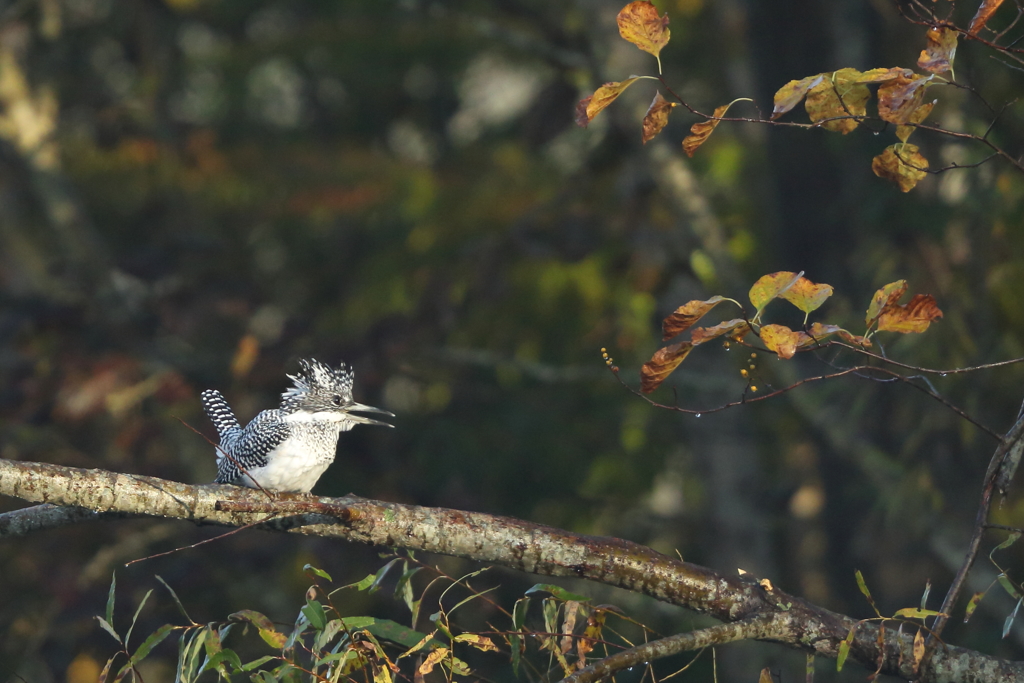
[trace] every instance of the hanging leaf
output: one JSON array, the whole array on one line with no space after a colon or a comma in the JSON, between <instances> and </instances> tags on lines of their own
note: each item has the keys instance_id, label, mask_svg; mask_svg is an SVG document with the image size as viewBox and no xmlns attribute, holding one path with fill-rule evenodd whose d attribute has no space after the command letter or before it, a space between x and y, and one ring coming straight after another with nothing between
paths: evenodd
<instances>
[{"instance_id":1,"label":"hanging leaf","mask_svg":"<svg viewBox=\"0 0 1024 683\"><path fill-rule=\"evenodd\" d=\"M992 15L999 7L1003 2L1003 0L983 0L971 22L968 29L968 35L975 36L985 26Z\"/></svg>"},{"instance_id":2,"label":"hanging leaf","mask_svg":"<svg viewBox=\"0 0 1024 683\"><path fill-rule=\"evenodd\" d=\"M716 295L707 300L693 300L679 307L663 321L663 341L669 340L689 328L703 316L718 304L726 300L723 296Z\"/></svg>"},{"instance_id":3,"label":"hanging leaf","mask_svg":"<svg viewBox=\"0 0 1024 683\"><path fill-rule=\"evenodd\" d=\"M909 608L903 608L895 612L894 618L921 619L938 616L948 616L935 610L924 609L922 608L913 607Z\"/></svg>"},{"instance_id":4,"label":"hanging leaf","mask_svg":"<svg viewBox=\"0 0 1024 683\"><path fill-rule=\"evenodd\" d=\"M875 157L872 162L872 171L879 177L894 183L899 187L902 192L908 192L915 187L917 183L927 175L925 170L928 166L928 161L920 154L917 146L910 143L897 143L886 148L883 153Z\"/></svg>"},{"instance_id":5,"label":"hanging leaf","mask_svg":"<svg viewBox=\"0 0 1024 683\"><path fill-rule=\"evenodd\" d=\"M947 27L930 27L926 34L927 46L920 54L917 64L923 70L937 74L948 72L952 70L957 44L957 32Z\"/></svg>"},{"instance_id":6,"label":"hanging leaf","mask_svg":"<svg viewBox=\"0 0 1024 683\"><path fill-rule=\"evenodd\" d=\"M577 106L576 113L576 122L579 126L584 128L602 111L608 106L634 82L640 78L633 76L623 81L606 83L597 89L594 94L580 101Z\"/></svg>"},{"instance_id":7,"label":"hanging leaf","mask_svg":"<svg viewBox=\"0 0 1024 683\"><path fill-rule=\"evenodd\" d=\"M935 299L930 295L917 294L905 305L893 305L886 308L878 318L878 331L890 331L902 333L920 333L925 331L933 320L943 317L943 313L937 306Z\"/></svg>"},{"instance_id":8,"label":"hanging leaf","mask_svg":"<svg viewBox=\"0 0 1024 683\"><path fill-rule=\"evenodd\" d=\"M964 618L964 623L967 623L977 608L986 591L975 592L966 606Z\"/></svg>"},{"instance_id":9,"label":"hanging leaf","mask_svg":"<svg viewBox=\"0 0 1024 683\"><path fill-rule=\"evenodd\" d=\"M644 144L660 133L667 124L669 115L674 107L678 106L678 103L667 102L658 90L655 95L654 99L644 117L642 127L642 143Z\"/></svg>"},{"instance_id":10,"label":"hanging leaf","mask_svg":"<svg viewBox=\"0 0 1024 683\"><path fill-rule=\"evenodd\" d=\"M695 152L708 138L720 122L718 119L724 117L728 110L735 101L731 103L717 107L713 113L714 118L693 124L690 130L692 134L683 139L682 143L684 151L688 157L692 157Z\"/></svg>"},{"instance_id":11,"label":"hanging leaf","mask_svg":"<svg viewBox=\"0 0 1024 683\"><path fill-rule=\"evenodd\" d=\"M809 90L822 82L827 74L820 74L797 80L790 81L777 91L774 96L774 106L771 120L775 120L792 109L803 100Z\"/></svg>"},{"instance_id":12,"label":"hanging leaf","mask_svg":"<svg viewBox=\"0 0 1024 683\"><path fill-rule=\"evenodd\" d=\"M733 319L708 328L695 328L691 335L691 343L695 346L722 336L728 336L734 339L740 339L748 333L750 328L746 320L742 319Z\"/></svg>"},{"instance_id":13,"label":"hanging leaf","mask_svg":"<svg viewBox=\"0 0 1024 683\"><path fill-rule=\"evenodd\" d=\"M897 303L907 290L907 280L899 280L888 284L876 291L868 308L866 316L866 328L870 329L884 310Z\"/></svg>"},{"instance_id":14,"label":"hanging leaf","mask_svg":"<svg viewBox=\"0 0 1024 683\"><path fill-rule=\"evenodd\" d=\"M819 323L815 323L810 327L808 332L800 331L797 332L798 338L797 349L813 348L824 342L832 334L847 332L844 329L834 325L826 325Z\"/></svg>"},{"instance_id":15,"label":"hanging leaf","mask_svg":"<svg viewBox=\"0 0 1024 683\"><path fill-rule=\"evenodd\" d=\"M842 670L843 667L847 658L855 636L855 632L859 622L851 627L843 641L840 643L837 654L837 672Z\"/></svg>"},{"instance_id":16,"label":"hanging leaf","mask_svg":"<svg viewBox=\"0 0 1024 683\"><path fill-rule=\"evenodd\" d=\"M926 87L934 76L924 76L907 71L907 74L900 74L894 79L886 82L879 86L877 95L879 116L885 121L899 125L907 123L913 114L921 105L925 95Z\"/></svg>"},{"instance_id":17,"label":"hanging leaf","mask_svg":"<svg viewBox=\"0 0 1024 683\"><path fill-rule=\"evenodd\" d=\"M684 341L658 350L653 356L651 360L644 364L641 369L641 392L646 393L651 393L674 371L693 349L693 343Z\"/></svg>"},{"instance_id":18,"label":"hanging leaf","mask_svg":"<svg viewBox=\"0 0 1024 683\"><path fill-rule=\"evenodd\" d=\"M866 348L873 346L870 340L862 336L854 335L846 330L844 329L838 331L838 335L847 342Z\"/></svg>"},{"instance_id":19,"label":"hanging leaf","mask_svg":"<svg viewBox=\"0 0 1024 683\"><path fill-rule=\"evenodd\" d=\"M617 16L617 22L621 37L659 59L660 50L669 42L670 32L668 28L669 18L667 13L663 16L659 16L656 7L649 1L637 1L626 5Z\"/></svg>"},{"instance_id":20,"label":"hanging leaf","mask_svg":"<svg viewBox=\"0 0 1024 683\"><path fill-rule=\"evenodd\" d=\"M800 277L788 288L779 294L780 298L787 300L806 314L810 313L819 308L833 292L833 286L826 284L815 284L804 277Z\"/></svg>"},{"instance_id":21,"label":"hanging leaf","mask_svg":"<svg viewBox=\"0 0 1024 683\"><path fill-rule=\"evenodd\" d=\"M855 129L860 123L855 119L849 118L842 119L837 117L866 115L866 104L871 95L870 90L858 81L862 73L854 68L845 68L831 74L809 90L806 97L805 108L812 122L825 121L820 125L827 130L840 133L845 135Z\"/></svg>"},{"instance_id":22,"label":"hanging leaf","mask_svg":"<svg viewBox=\"0 0 1024 683\"><path fill-rule=\"evenodd\" d=\"M791 287L802 277L803 273L796 273L785 271L780 271L760 277L751 288L748 294L749 299L759 314L768 303L785 292Z\"/></svg>"},{"instance_id":23,"label":"hanging leaf","mask_svg":"<svg viewBox=\"0 0 1024 683\"><path fill-rule=\"evenodd\" d=\"M800 339L798 333L783 325L769 324L761 327L759 335L762 341L769 350L776 352L780 359L789 359L794 355Z\"/></svg>"},{"instance_id":24,"label":"hanging leaf","mask_svg":"<svg viewBox=\"0 0 1024 683\"><path fill-rule=\"evenodd\" d=\"M937 99L931 102L925 103L918 107L911 115L908 124L918 124L925 120L932 110L937 102ZM896 135L902 142L906 142L909 137L916 129L916 125L905 125L897 126Z\"/></svg>"},{"instance_id":25,"label":"hanging leaf","mask_svg":"<svg viewBox=\"0 0 1024 683\"><path fill-rule=\"evenodd\" d=\"M913 642L913 671L916 676L925 652L925 642L923 633L923 629L918 629Z\"/></svg>"}]
</instances>

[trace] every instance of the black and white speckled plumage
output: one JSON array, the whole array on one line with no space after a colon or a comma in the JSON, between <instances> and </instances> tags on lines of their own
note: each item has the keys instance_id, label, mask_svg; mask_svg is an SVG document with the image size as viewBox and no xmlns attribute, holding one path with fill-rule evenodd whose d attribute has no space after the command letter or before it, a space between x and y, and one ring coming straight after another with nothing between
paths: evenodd
<instances>
[{"instance_id":1,"label":"black and white speckled plumage","mask_svg":"<svg viewBox=\"0 0 1024 683\"><path fill-rule=\"evenodd\" d=\"M217 482L256 487L255 482L267 490L308 492L334 459L340 432L349 430L357 424L393 426L354 413L361 412L392 413L354 402L353 395L354 373L343 364L337 370L315 360L302 360L300 372L289 376L294 385L283 393L280 408L262 411L243 429L222 395L216 390L203 391L201 397L204 408L220 435Z\"/></svg>"}]
</instances>

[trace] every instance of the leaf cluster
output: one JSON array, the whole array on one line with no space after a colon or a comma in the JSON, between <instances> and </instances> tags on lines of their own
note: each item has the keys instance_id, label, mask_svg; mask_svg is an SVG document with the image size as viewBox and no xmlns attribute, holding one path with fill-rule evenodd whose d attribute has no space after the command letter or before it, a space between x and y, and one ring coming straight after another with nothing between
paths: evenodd
<instances>
[{"instance_id":1,"label":"leaf cluster","mask_svg":"<svg viewBox=\"0 0 1024 683\"><path fill-rule=\"evenodd\" d=\"M909 192L930 170L928 161L908 138L930 115L938 100L925 101L929 88L937 83L950 84L943 74L953 78L953 67L960 30L954 26L936 22L926 28L926 44L917 61L917 67L928 75L902 67L876 68L863 72L853 68L845 68L789 81L775 93L773 111L768 123L775 123L802 102L811 124L787 124L818 128L846 135L868 121L895 126L897 141L872 159L872 170L876 175L897 185L902 192ZM728 110L735 102L752 100L741 98L716 108L712 115L702 114L677 96L662 78L660 51L669 43L668 14L660 15L651 2L641 0L627 4L617 16L621 36L657 59L659 76L631 76L625 80L607 83L579 102L576 112L577 124L584 127L634 83L643 79L658 79L679 102L670 102L658 91L642 121L642 140L644 144L664 130L673 109L680 105L705 119L692 125L690 133L682 142L684 152L691 158L722 120L765 122L761 119L725 119ZM1000 3L987 0L979 10L967 34L974 38ZM872 97L870 86L876 87L877 116L870 115L867 106Z\"/></svg>"},{"instance_id":2,"label":"leaf cluster","mask_svg":"<svg viewBox=\"0 0 1024 683\"><path fill-rule=\"evenodd\" d=\"M870 348L874 334L883 331L907 334L924 332L942 313L931 295L916 294L905 304L898 303L907 291L907 281L901 280L888 284L875 292L866 313L864 334L857 335L837 325L814 322L808 326L808 319L833 293L832 285L812 283L800 273L781 271L763 276L757 280L748 292L748 297L756 312L750 317L737 300L716 295L706 300L692 300L679 307L663 321L663 341L667 341L692 328L689 339L659 349L641 369L641 392L651 393L685 360L695 347L717 338L746 344L747 336L753 336L781 359L790 359L798 352L819 348L833 335L858 348ZM767 306L776 299L785 300L804 313L804 330L794 330L785 325L763 322L763 314ZM722 302L728 302L740 308L742 317L733 318L708 327L692 327L706 314Z\"/></svg>"}]
</instances>

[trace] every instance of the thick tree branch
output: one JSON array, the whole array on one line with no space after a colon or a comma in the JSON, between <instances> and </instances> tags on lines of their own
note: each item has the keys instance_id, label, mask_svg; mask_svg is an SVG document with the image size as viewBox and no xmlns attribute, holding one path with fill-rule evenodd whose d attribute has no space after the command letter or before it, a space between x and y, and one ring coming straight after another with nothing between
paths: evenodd
<instances>
[{"instance_id":1,"label":"thick tree branch","mask_svg":"<svg viewBox=\"0 0 1024 683\"><path fill-rule=\"evenodd\" d=\"M230 486L194 486L148 477L0 459L0 493L32 502L80 508L106 514L186 519L198 524L240 526L256 523L263 529L342 538L352 541L445 554L549 576L580 577L642 593L730 622L767 617L780 628L770 639L821 656L836 658L840 644L857 621L743 577L720 575L707 568L671 558L640 545L623 540L583 536L519 520L484 514L372 501L352 496L329 498L283 494L271 500L258 491ZM886 628L880 650L876 625L860 624L848 658L873 671L881 660L881 672L927 683L995 683L1024 682L1024 666L961 648L940 646L921 672L913 672L912 637ZM36 529L51 527L58 516L51 507L20 513L20 524L0 521L0 529L32 529L23 517L39 514L49 521L35 524ZM66 523L97 518L80 511L64 515Z\"/></svg>"}]
</instances>

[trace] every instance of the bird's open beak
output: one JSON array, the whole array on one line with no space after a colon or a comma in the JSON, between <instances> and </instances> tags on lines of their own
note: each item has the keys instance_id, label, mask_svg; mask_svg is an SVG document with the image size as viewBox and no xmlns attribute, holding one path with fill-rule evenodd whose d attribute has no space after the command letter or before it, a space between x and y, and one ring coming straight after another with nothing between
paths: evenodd
<instances>
[{"instance_id":1,"label":"bird's open beak","mask_svg":"<svg viewBox=\"0 0 1024 683\"><path fill-rule=\"evenodd\" d=\"M367 412L380 414L391 417L396 416L389 411L366 405L357 403L353 403L345 409L351 420L358 423L391 427L395 427L392 424L355 414L355 412Z\"/></svg>"}]
</instances>

